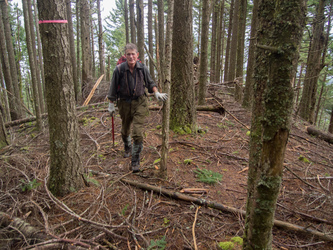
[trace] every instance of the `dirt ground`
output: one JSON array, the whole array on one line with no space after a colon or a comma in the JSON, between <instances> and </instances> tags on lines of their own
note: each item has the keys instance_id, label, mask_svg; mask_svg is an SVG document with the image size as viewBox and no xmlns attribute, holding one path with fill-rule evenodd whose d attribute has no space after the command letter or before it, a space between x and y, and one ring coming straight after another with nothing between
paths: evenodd
<instances>
[{"instance_id":1,"label":"dirt ground","mask_svg":"<svg viewBox=\"0 0 333 250\"><path fill-rule=\"evenodd\" d=\"M1 155L0 212L0 249L176 249L219 249L219 242L231 242L238 236L242 237L244 228L244 217L241 213L223 211L205 206L200 206L190 201L174 199L155 191L145 190L129 184L124 180L130 180L164 189L170 192L179 192L184 195L210 201L240 210L245 210L247 191L247 172L249 153L249 138L248 133L251 121L251 113L242 108L225 89L216 86L210 88L207 98L207 103L212 104L222 103L227 112L223 114L201 111L197 113L197 121L203 133L181 135L170 132L170 151L168 161L168 180L163 180L157 177L161 147L161 111L150 111L145 132L144 146L141 163L142 171L136 175L129 172L130 159L123 158L123 145L120 134L121 121L118 114L115 118L115 145L113 146L111 132L111 120L107 111L107 105L101 97L106 90L101 89L91 101L99 104L78 109L83 167L89 186L64 197L53 197L47 190L45 184L50 160L49 151L47 118L44 131L37 134L34 130L34 123L28 123L9 128L12 145L0 151ZM285 160L283 180L277 206L276 219L321 232L333 237L333 186L331 182L333 178L333 146L306 133L307 124L299 120L293 120ZM328 242L309 233L305 233L273 227L273 249L333 249L333 242ZM218 172L221 178L214 185L199 181L198 174L200 170L215 176ZM23 223L29 223L34 231L34 236L24 235ZM22 228L6 222L6 216L11 219L20 218ZM38 235L47 236L42 242L31 240ZM233 249L241 249L240 244L235 243ZM150 100L151 105L156 104L154 100Z\"/></svg>"}]
</instances>

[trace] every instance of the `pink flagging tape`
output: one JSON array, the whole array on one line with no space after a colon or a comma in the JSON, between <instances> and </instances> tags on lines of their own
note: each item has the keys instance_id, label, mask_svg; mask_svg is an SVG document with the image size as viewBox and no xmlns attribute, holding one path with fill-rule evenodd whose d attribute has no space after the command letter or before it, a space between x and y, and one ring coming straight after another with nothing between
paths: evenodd
<instances>
[{"instance_id":1,"label":"pink flagging tape","mask_svg":"<svg viewBox=\"0 0 333 250\"><path fill-rule=\"evenodd\" d=\"M39 24L46 23L68 23L68 21L66 20L41 20L40 19Z\"/></svg>"}]
</instances>

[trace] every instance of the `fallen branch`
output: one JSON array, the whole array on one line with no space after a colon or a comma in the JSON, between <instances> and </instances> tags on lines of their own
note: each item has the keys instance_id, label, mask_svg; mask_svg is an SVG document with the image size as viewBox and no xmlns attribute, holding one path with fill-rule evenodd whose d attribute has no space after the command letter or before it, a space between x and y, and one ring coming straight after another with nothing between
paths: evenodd
<instances>
[{"instance_id":1,"label":"fallen branch","mask_svg":"<svg viewBox=\"0 0 333 250\"><path fill-rule=\"evenodd\" d=\"M168 190L161 187L154 186L147 184L141 183L126 179L122 179L123 182L137 187L146 190L152 190L156 192L170 197L176 199L192 202L201 206L205 206L216 209L222 211L238 215L246 216L246 212L243 210L231 207L218 203L204 199L197 198L182 194L178 192ZM274 220L274 226L302 233L312 234L322 240L329 241L333 241L333 236L328 235L324 233L301 226L278 220Z\"/></svg>"},{"instance_id":2,"label":"fallen branch","mask_svg":"<svg viewBox=\"0 0 333 250\"><path fill-rule=\"evenodd\" d=\"M104 76L104 74L102 74L93 87L91 91L86 99L83 104L83 106L89 105L88 104L90 101L96 89L100 83L102 79Z\"/></svg>"}]
</instances>

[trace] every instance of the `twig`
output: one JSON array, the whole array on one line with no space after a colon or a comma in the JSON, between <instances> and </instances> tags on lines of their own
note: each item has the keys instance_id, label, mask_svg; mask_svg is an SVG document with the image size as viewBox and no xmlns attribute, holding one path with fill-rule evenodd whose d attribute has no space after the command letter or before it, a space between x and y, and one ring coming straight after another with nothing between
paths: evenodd
<instances>
[{"instance_id":1,"label":"twig","mask_svg":"<svg viewBox=\"0 0 333 250\"><path fill-rule=\"evenodd\" d=\"M320 186L324 191L330 193L330 190L329 190L322 185L319 178L319 175L317 175L317 179Z\"/></svg>"},{"instance_id":2,"label":"twig","mask_svg":"<svg viewBox=\"0 0 333 250\"><path fill-rule=\"evenodd\" d=\"M301 178L289 168L285 165L284 166L285 168L293 174L296 178L300 180L307 185L308 185L316 189L318 189L318 188L307 182Z\"/></svg>"},{"instance_id":3,"label":"twig","mask_svg":"<svg viewBox=\"0 0 333 250\"><path fill-rule=\"evenodd\" d=\"M192 228L193 239L194 249L196 250L198 249L196 241L195 231L195 227L198 213L198 211L200 208L200 206L198 206L196 210L195 216Z\"/></svg>"}]
</instances>

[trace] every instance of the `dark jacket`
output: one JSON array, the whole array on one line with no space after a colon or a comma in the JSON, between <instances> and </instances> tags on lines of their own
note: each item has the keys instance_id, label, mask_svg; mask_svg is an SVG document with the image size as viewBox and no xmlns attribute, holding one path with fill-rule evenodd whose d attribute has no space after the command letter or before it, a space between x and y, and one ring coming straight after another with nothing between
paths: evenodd
<instances>
[{"instance_id":1,"label":"dark jacket","mask_svg":"<svg viewBox=\"0 0 333 250\"><path fill-rule=\"evenodd\" d=\"M113 77L112 78L110 88L108 94L108 99L115 102L117 98L126 100L135 99L144 94L144 88L147 88L149 93L153 93L152 89L157 86L152 79L147 67L138 61L135 66L132 74L126 61L116 67L113 73Z\"/></svg>"}]
</instances>

